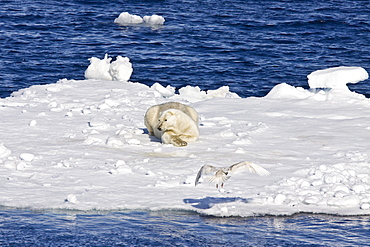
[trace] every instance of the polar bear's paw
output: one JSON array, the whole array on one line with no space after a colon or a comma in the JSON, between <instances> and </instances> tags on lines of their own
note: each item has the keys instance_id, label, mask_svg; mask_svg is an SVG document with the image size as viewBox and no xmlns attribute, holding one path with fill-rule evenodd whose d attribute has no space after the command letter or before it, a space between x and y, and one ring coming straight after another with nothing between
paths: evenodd
<instances>
[{"instance_id":1,"label":"polar bear's paw","mask_svg":"<svg viewBox=\"0 0 370 247\"><path fill-rule=\"evenodd\" d=\"M187 146L187 142L183 140L179 137L177 136L173 136L175 137L172 137L171 143L175 146L179 147L183 146Z\"/></svg>"}]
</instances>

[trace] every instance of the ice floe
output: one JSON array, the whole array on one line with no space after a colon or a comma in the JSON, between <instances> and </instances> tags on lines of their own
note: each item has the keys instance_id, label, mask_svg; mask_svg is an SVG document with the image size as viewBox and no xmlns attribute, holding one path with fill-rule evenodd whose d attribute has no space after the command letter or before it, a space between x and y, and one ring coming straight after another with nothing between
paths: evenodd
<instances>
[{"instance_id":1,"label":"ice floe","mask_svg":"<svg viewBox=\"0 0 370 247\"><path fill-rule=\"evenodd\" d=\"M362 69L337 68L310 74L311 87L332 87L332 90L309 90L285 84L276 85L266 97L240 98L225 86L215 90L204 91L197 87L186 86L175 91L174 87L155 84L151 87L138 83L129 82L126 66L113 66L107 55L103 60L94 59L86 72L86 80L61 80L54 84L33 86L13 93L11 97L0 99L0 111L2 118L0 124L0 205L14 207L92 210L117 210L124 209L167 210L176 209L193 211L203 214L221 216L288 215L300 212L343 214L370 214L370 155L368 138L370 133L370 101L362 95L343 89L346 83L366 78ZM150 106L169 101L178 101L192 106L198 111L200 118L200 140L183 147L165 145L155 138L148 135L142 118ZM205 183L194 186L198 170L205 165L221 167L241 161L250 161L263 167L272 174L268 177L259 177L255 174L244 173L232 175L221 193ZM340 74L347 78L333 80Z\"/></svg>"},{"instance_id":2,"label":"ice floe","mask_svg":"<svg viewBox=\"0 0 370 247\"><path fill-rule=\"evenodd\" d=\"M137 15L134 15L127 12L122 12L114 21L114 23L124 26L131 25L136 25L144 23L152 26L159 25L163 25L165 21L165 18L161 16L157 15L145 16L143 18Z\"/></svg>"}]
</instances>

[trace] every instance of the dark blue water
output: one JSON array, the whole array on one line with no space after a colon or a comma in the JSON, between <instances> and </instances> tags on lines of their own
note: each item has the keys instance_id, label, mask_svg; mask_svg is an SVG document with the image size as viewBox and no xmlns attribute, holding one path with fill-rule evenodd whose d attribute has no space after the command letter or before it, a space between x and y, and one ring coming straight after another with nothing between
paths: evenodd
<instances>
[{"instance_id":1,"label":"dark blue water","mask_svg":"<svg viewBox=\"0 0 370 247\"><path fill-rule=\"evenodd\" d=\"M177 87L188 85L196 85L205 90L227 85L242 97L253 96L264 96L274 85L285 82L295 86L307 86L306 75L315 70L342 65L351 66L361 66L370 72L370 0L343 1L337 0L320 1L316 0L285 1L223 0L132 0L128 1L94 0L43 1L39 0L2 0L0 10L0 97L6 97L13 91L36 84L49 84L63 78L72 79L83 79L84 72L89 64L88 58L94 56L102 58L106 52L113 57L120 55L129 57L133 63L134 71L131 80L151 85L156 82ZM120 13L126 11L140 16L156 14L164 16L166 20L164 27L156 30L146 27L121 27L113 23ZM370 86L365 81L351 88L365 95L370 95Z\"/></svg>"},{"instance_id":2,"label":"dark blue water","mask_svg":"<svg viewBox=\"0 0 370 247\"><path fill-rule=\"evenodd\" d=\"M32 212L28 210L20 210L15 212L11 210L0 211L0 246L7 246L336 246L368 246L370 230L370 217L346 217L315 215L298 215L290 217L261 217L239 218L225 218L203 217L198 215L181 212L93 212L86 213L78 212Z\"/></svg>"},{"instance_id":3,"label":"dark blue water","mask_svg":"<svg viewBox=\"0 0 370 247\"><path fill-rule=\"evenodd\" d=\"M130 57L134 70L131 80L150 85L157 82L179 88L187 85L198 86L204 90L217 88L226 85L242 97L266 95L274 85L281 83L307 87L306 75L316 70L337 66L361 66L370 72L370 0L339 1L291 0L279 1L227 0L115 0L62 1L20 0L1 0L0 7L0 97L7 97L14 91L34 85L54 83L60 79L83 79L84 72L89 64L88 58L95 56L103 59L105 52L114 57L120 55ZM339 217L320 215L299 215L292 217L212 218L180 212L151 213L147 212L37 212L25 210L1 209L0 214L0 246L141 246L145 245L172 246L365 246L370 242L369 233L370 217ZM120 13L125 12L142 16L156 14L164 16L166 21L162 28L156 29L140 26L121 27L112 22ZM368 80L349 87L370 97L370 87Z\"/></svg>"}]
</instances>

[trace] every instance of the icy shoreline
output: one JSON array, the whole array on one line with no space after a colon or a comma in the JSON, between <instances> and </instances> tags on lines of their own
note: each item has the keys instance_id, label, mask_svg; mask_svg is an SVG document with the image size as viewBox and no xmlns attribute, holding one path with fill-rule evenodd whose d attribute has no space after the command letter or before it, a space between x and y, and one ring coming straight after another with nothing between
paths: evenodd
<instances>
[{"instance_id":1,"label":"icy shoreline","mask_svg":"<svg viewBox=\"0 0 370 247\"><path fill-rule=\"evenodd\" d=\"M217 216L289 215L302 212L348 215L370 215L370 156L368 148L370 101L362 95L351 92L342 85L337 89L313 92L285 84L278 85L264 98L240 98L225 87L216 90L205 92L196 87L184 87L176 95L171 87L164 88L157 84L151 88L139 83L116 81L86 80L61 80L55 84L35 86L13 93L12 97L0 99L0 111L2 118L0 125L0 176L1 182L0 205L8 207L42 209L99 210L182 210ZM200 140L182 148L162 144L147 134L143 121L143 116L148 106L169 101L178 101L193 106L200 114ZM251 161L266 168L272 175L266 178L246 173L235 175L227 183L223 192L218 191L206 181L195 188L194 182L197 172L202 165L226 166L244 160Z\"/></svg>"}]
</instances>

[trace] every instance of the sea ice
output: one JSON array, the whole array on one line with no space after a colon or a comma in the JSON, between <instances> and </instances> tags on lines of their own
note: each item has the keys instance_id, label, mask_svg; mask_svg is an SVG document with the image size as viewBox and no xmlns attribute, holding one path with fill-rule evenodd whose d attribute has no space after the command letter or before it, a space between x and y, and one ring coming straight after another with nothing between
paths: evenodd
<instances>
[{"instance_id":1,"label":"sea ice","mask_svg":"<svg viewBox=\"0 0 370 247\"><path fill-rule=\"evenodd\" d=\"M86 72L87 77L96 80L62 80L50 85L36 85L13 93L11 97L0 99L1 110L0 135L0 205L12 207L89 210L155 210L180 209L218 216L286 215L302 212L341 214L370 214L370 155L368 138L370 129L370 100L355 93L338 93L332 90L313 91L282 84L275 86L266 97L241 98L226 87L206 91L190 86L179 88L177 94L173 87L156 84L151 87L127 81L130 66L112 66L111 59L106 56L103 60L94 58ZM183 148L163 144L157 139L148 135L143 120L146 111L150 106L170 101L178 101L192 106L198 111L200 119L200 139ZM258 164L271 172L271 176L262 178L248 174L234 174L221 192L206 184L193 185L198 171L203 165L224 166L245 160ZM313 73L315 86L332 86L328 81L342 73L345 80L340 79L339 90L344 85L366 77L362 69L347 70L342 68ZM130 60L117 58L119 64ZM112 74L122 81L114 81Z\"/></svg>"}]
</instances>

